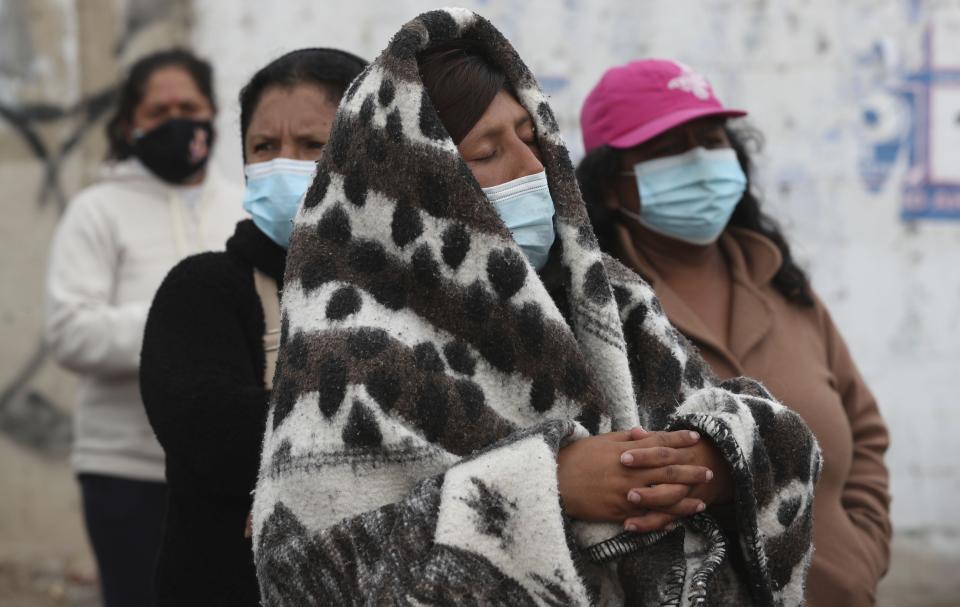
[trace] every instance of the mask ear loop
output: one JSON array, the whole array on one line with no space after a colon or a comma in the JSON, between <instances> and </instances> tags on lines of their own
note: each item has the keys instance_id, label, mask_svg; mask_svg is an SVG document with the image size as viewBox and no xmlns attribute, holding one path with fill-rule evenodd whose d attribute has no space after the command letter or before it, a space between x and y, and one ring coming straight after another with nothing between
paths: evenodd
<instances>
[{"instance_id":1,"label":"mask ear loop","mask_svg":"<svg viewBox=\"0 0 960 607\"><path fill-rule=\"evenodd\" d=\"M624 216L642 225L644 224L640 218L640 213L631 211L624 208L620 199L619 195L617 195L617 201L616 216L621 220ZM633 184L637 191L637 196L640 207L642 210L642 202L640 199L640 194L639 185L636 180L636 175L635 171L621 170L617 175L622 178L633 178ZM618 222L623 224L622 220Z\"/></svg>"},{"instance_id":2,"label":"mask ear loop","mask_svg":"<svg viewBox=\"0 0 960 607\"><path fill-rule=\"evenodd\" d=\"M639 218L639 214L634 213L624 208L620 202L618 195L614 194L617 198L617 205L615 209L607 208L612 224L612 237L620 248L621 253L627 261L628 266L639 272L641 267L640 256L637 246L633 239L631 227L628 223L628 219L634 224L643 225Z\"/></svg>"},{"instance_id":3,"label":"mask ear loop","mask_svg":"<svg viewBox=\"0 0 960 607\"><path fill-rule=\"evenodd\" d=\"M626 209L625 210L622 206L617 208L620 216L625 216L638 223L644 225L640 214Z\"/></svg>"}]
</instances>

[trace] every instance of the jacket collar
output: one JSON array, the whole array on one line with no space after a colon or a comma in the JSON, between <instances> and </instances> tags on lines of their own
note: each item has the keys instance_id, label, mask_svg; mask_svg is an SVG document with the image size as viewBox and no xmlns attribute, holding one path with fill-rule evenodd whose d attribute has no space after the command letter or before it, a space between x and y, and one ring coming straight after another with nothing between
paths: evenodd
<instances>
[{"instance_id":1,"label":"jacket collar","mask_svg":"<svg viewBox=\"0 0 960 607\"><path fill-rule=\"evenodd\" d=\"M170 191L175 191L179 188L188 187L169 183L157 177L136 157L132 157L119 161L109 161L100 166L97 173L97 180L102 181L125 182L137 183L137 187L150 186L159 190ZM206 191L215 192L220 188L225 178L212 163L208 161L204 178L200 185Z\"/></svg>"},{"instance_id":2,"label":"jacket collar","mask_svg":"<svg viewBox=\"0 0 960 607\"><path fill-rule=\"evenodd\" d=\"M278 245L261 231L249 218L237 223L234 234L227 240L226 249L228 253L235 254L272 278L277 282L278 288L282 289L287 250Z\"/></svg>"},{"instance_id":3,"label":"jacket collar","mask_svg":"<svg viewBox=\"0 0 960 607\"><path fill-rule=\"evenodd\" d=\"M769 284L781 267L783 262L781 253L774 243L766 237L754 231L736 227L730 227L721 235L720 244L731 259L733 270L739 270L743 278L758 288L763 288Z\"/></svg>"},{"instance_id":4,"label":"jacket collar","mask_svg":"<svg viewBox=\"0 0 960 607\"><path fill-rule=\"evenodd\" d=\"M742 359L767 335L773 325L773 310L762 290L768 286L782 264L782 256L774 243L760 234L746 229L730 227L721 236L719 242L730 264L733 283L732 287L730 343L724 344L710 332L698 316L661 277L645 254L634 246L627 227L617 226L620 248L627 262L651 284L672 324L701 348L708 348L739 373L743 373Z\"/></svg>"}]
</instances>

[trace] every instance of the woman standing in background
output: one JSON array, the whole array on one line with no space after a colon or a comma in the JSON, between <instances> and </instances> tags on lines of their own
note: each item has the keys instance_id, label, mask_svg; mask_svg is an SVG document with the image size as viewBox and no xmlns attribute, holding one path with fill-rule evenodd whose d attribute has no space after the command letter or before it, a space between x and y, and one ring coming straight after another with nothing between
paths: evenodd
<instances>
[{"instance_id":1,"label":"woman standing in background","mask_svg":"<svg viewBox=\"0 0 960 607\"><path fill-rule=\"evenodd\" d=\"M258 71L240 93L240 126L247 181L246 195L233 201L253 217L239 222L224 251L189 257L172 270L158 290L145 329L140 377L143 399L149 419L166 454L169 502L157 572L156 606L210 605L256 606L260 603L250 541L243 531L250 511L280 331L279 298L293 218L328 138L340 97L366 64L356 56L334 49L302 49L285 54Z\"/></svg>"},{"instance_id":2,"label":"woman standing in background","mask_svg":"<svg viewBox=\"0 0 960 607\"><path fill-rule=\"evenodd\" d=\"M79 193L70 204L53 239L46 285L46 340L59 364L81 376L72 462L80 483L86 525L99 568L105 607L148 606L166 499L163 452L153 435L142 406L138 378L141 342L149 304L164 275L183 257L221 245L241 213L235 202L241 191L216 176L207 166L214 135L212 123L216 111L211 65L184 50L170 50L147 56L134 64L120 90L117 110L108 124L109 162L98 182Z\"/></svg>"},{"instance_id":3,"label":"woman standing in background","mask_svg":"<svg viewBox=\"0 0 960 607\"><path fill-rule=\"evenodd\" d=\"M815 496L814 553L805 592L812 607L873 605L877 583L888 568L890 534L888 474L883 458L890 439L877 406L830 315L791 256L790 248L775 222L763 212L749 181L751 164L745 133L726 122L746 112L724 108L703 76L674 61L644 60L609 69L585 101L580 120L587 154L576 171L600 246L644 277L655 290L671 323L695 344L715 374L722 379L744 375L759 379L776 397L806 420L824 451L824 468Z\"/></svg>"}]
</instances>

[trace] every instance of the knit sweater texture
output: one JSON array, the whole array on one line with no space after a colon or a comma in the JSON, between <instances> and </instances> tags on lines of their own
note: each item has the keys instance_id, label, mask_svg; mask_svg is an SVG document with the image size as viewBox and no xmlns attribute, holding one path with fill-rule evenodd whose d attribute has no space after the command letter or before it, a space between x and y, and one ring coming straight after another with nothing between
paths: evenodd
<instances>
[{"instance_id":1,"label":"knit sweater texture","mask_svg":"<svg viewBox=\"0 0 960 607\"><path fill-rule=\"evenodd\" d=\"M169 504L157 574L157 605L258 605L258 595L250 541L242 535L251 506L269 394L264 387L264 315L253 281L254 267L281 282L286 253L247 219L239 223L224 252L198 255L184 260L169 273L156 294L146 325L140 375L146 413L166 454L166 474L169 486Z\"/></svg>"},{"instance_id":2,"label":"knit sweater texture","mask_svg":"<svg viewBox=\"0 0 960 607\"><path fill-rule=\"evenodd\" d=\"M556 119L532 75L503 36L486 20L464 9L428 11L406 25L346 92L315 178L296 220L285 276L281 345L254 503L255 558L264 605L454 604L458 605L721 604L797 605L802 602L804 577L810 559L813 488L821 465L818 444L802 421L752 380L715 381L692 346L671 326L647 283L598 250ZM442 125L419 78L416 54L431 44L460 36L479 41L533 119L555 209L556 242L541 274L534 271L485 196ZM735 495L731 519L722 524L709 510L669 529L647 534L625 533L619 525L576 522L565 517L558 493L556 452L570 441L639 424L648 429L694 428L713 441L732 469Z\"/></svg>"}]
</instances>

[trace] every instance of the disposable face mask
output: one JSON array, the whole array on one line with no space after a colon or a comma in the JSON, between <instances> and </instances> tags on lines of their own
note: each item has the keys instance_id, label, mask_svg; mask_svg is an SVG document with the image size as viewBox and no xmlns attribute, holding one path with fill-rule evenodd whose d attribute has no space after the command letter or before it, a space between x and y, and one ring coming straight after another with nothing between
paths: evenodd
<instances>
[{"instance_id":1,"label":"disposable face mask","mask_svg":"<svg viewBox=\"0 0 960 607\"><path fill-rule=\"evenodd\" d=\"M251 215L256 226L282 248L287 248L293 228L293 221L301 200L312 181L316 165L315 161L304 161L282 158L278 158L271 161L246 165L244 171L247 178L246 191L242 207Z\"/></svg>"},{"instance_id":2,"label":"disposable face mask","mask_svg":"<svg viewBox=\"0 0 960 607\"><path fill-rule=\"evenodd\" d=\"M555 238L553 221L554 205L550 194L545 171L484 189L483 190L487 197L533 267L539 271L545 265Z\"/></svg>"},{"instance_id":3,"label":"disposable face mask","mask_svg":"<svg viewBox=\"0 0 960 607\"><path fill-rule=\"evenodd\" d=\"M746 187L746 178L732 149L707 150L699 147L683 154L639 163L633 167L640 198L640 214L620 208L621 212L652 231L693 244L704 245L714 242L725 228Z\"/></svg>"},{"instance_id":4,"label":"disposable face mask","mask_svg":"<svg viewBox=\"0 0 960 607\"><path fill-rule=\"evenodd\" d=\"M150 171L163 180L175 184L180 184L199 172L206 165L213 140L213 129L210 121L202 121L178 118L168 120L149 131L134 134L132 146L134 154Z\"/></svg>"}]
</instances>

